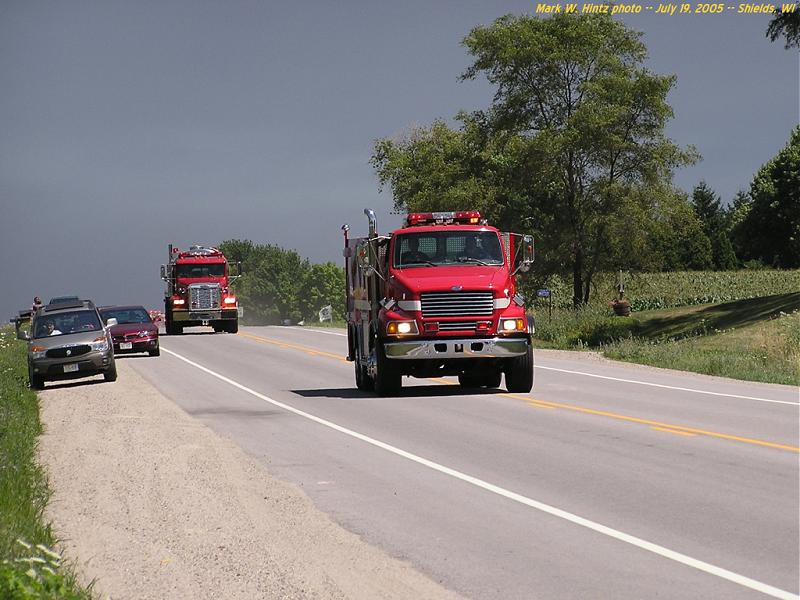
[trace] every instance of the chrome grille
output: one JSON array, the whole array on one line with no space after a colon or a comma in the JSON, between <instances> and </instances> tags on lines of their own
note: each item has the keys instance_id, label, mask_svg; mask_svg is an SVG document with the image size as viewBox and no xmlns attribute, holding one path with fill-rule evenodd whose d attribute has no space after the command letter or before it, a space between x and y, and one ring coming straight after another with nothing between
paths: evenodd
<instances>
[{"instance_id":1,"label":"chrome grille","mask_svg":"<svg viewBox=\"0 0 800 600\"><path fill-rule=\"evenodd\" d=\"M423 317L491 316L493 312L493 297L492 292L430 292L421 294L421 302Z\"/></svg>"},{"instance_id":2,"label":"chrome grille","mask_svg":"<svg viewBox=\"0 0 800 600\"><path fill-rule=\"evenodd\" d=\"M439 323L439 331L475 331L477 326L477 321L455 321L451 322L443 321Z\"/></svg>"},{"instance_id":3,"label":"chrome grille","mask_svg":"<svg viewBox=\"0 0 800 600\"><path fill-rule=\"evenodd\" d=\"M189 308L192 310L198 310L216 309L220 307L220 288L218 284L193 284L189 286L189 298L190 304Z\"/></svg>"}]
</instances>

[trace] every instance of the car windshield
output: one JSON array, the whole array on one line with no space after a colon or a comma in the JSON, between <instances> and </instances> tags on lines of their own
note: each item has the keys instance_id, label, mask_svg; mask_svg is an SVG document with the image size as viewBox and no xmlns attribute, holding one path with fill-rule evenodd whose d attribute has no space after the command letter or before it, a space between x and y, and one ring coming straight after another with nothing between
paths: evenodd
<instances>
[{"instance_id":1,"label":"car windshield","mask_svg":"<svg viewBox=\"0 0 800 600\"><path fill-rule=\"evenodd\" d=\"M225 273L225 263L204 263L200 264L179 264L176 268L176 276L180 278L222 277Z\"/></svg>"},{"instance_id":2,"label":"car windshield","mask_svg":"<svg viewBox=\"0 0 800 600\"><path fill-rule=\"evenodd\" d=\"M105 322L112 318L116 318L118 324L150 323L151 319L145 308L133 308L131 309L113 309L101 310L101 314Z\"/></svg>"},{"instance_id":3,"label":"car windshield","mask_svg":"<svg viewBox=\"0 0 800 600\"><path fill-rule=\"evenodd\" d=\"M461 231L455 230L401 234L394 239L393 262L394 268L468 264L477 264L494 266L503 265L503 255L498 236L495 232L475 231Z\"/></svg>"},{"instance_id":4,"label":"car windshield","mask_svg":"<svg viewBox=\"0 0 800 600\"><path fill-rule=\"evenodd\" d=\"M96 311L92 310L84 310L48 315L36 319L34 335L35 338L42 338L59 335L66 335L86 332L103 330Z\"/></svg>"}]
</instances>

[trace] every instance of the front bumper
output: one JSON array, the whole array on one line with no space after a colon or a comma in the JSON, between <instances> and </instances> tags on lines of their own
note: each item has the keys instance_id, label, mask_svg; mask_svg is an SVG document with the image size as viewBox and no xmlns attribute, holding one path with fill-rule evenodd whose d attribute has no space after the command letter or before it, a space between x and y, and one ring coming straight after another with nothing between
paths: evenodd
<instances>
[{"instance_id":1,"label":"front bumper","mask_svg":"<svg viewBox=\"0 0 800 600\"><path fill-rule=\"evenodd\" d=\"M113 352L92 351L73 358L45 358L33 360L29 358L30 365L34 374L40 375L48 379L65 379L88 376L104 372L113 365Z\"/></svg>"},{"instance_id":2,"label":"front bumper","mask_svg":"<svg viewBox=\"0 0 800 600\"><path fill-rule=\"evenodd\" d=\"M238 318L238 310L234 308L232 309L216 309L202 310L198 309L192 310L172 310L172 320L175 322L200 321L235 320Z\"/></svg>"},{"instance_id":3,"label":"front bumper","mask_svg":"<svg viewBox=\"0 0 800 600\"><path fill-rule=\"evenodd\" d=\"M114 354L132 353L145 352L157 349L159 344L157 336L152 338L143 338L119 339L114 339ZM130 344L131 347L122 348L123 343L124 345Z\"/></svg>"},{"instance_id":4,"label":"front bumper","mask_svg":"<svg viewBox=\"0 0 800 600\"><path fill-rule=\"evenodd\" d=\"M390 342L384 342L385 356L390 359L412 360L445 359L494 358L511 358L526 354L531 343L527 337L521 338L494 337L482 339L471 338L461 339L442 338L433 340L413 340Z\"/></svg>"}]
</instances>

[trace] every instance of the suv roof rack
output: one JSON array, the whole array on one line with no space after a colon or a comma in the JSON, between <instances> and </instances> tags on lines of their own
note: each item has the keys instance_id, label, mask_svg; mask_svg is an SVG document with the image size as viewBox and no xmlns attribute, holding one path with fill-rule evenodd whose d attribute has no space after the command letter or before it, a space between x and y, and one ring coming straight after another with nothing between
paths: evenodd
<instances>
[{"instance_id":1,"label":"suv roof rack","mask_svg":"<svg viewBox=\"0 0 800 600\"><path fill-rule=\"evenodd\" d=\"M63 309L80 308L96 308L92 300L84 299L86 300L82 300L67 302L60 302L53 304L49 304L44 307L44 312L50 312Z\"/></svg>"}]
</instances>

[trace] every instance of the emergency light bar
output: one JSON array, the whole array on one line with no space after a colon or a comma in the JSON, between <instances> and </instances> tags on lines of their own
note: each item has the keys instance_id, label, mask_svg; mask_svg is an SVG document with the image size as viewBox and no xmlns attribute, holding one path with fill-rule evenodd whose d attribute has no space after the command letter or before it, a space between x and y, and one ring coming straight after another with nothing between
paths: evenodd
<instances>
[{"instance_id":1,"label":"emergency light bar","mask_svg":"<svg viewBox=\"0 0 800 600\"><path fill-rule=\"evenodd\" d=\"M404 225L406 227L436 224L486 224L485 220L482 221L479 211L471 211L443 212L433 212L411 213L407 214Z\"/></svg>"}]
</instances>

